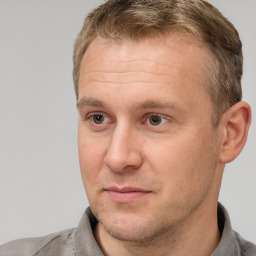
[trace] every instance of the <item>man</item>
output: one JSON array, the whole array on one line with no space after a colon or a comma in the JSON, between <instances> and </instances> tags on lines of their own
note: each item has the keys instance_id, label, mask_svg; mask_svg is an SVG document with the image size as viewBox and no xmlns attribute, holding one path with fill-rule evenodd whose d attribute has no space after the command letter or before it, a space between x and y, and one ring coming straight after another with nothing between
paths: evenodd
<instances>
[{"instance_id":1,"label":"man","mask_svg":"<svg viewBox=\"0 0 256 256\"><path fill-rule=\"evenodd\" d=\"M242 149L246 141L251 118L250 106L241 99L242 53L240 40L236 30L214 7L202 0L113 0L107 2L95 10L87 17L75 44L73 73L79 116L78 145L82 178L90 205L77 228L40 238L18 240L4 245L0 249L0 255L65 255L113 255L195 255L199 256L214 255L256 255L256 245L246 241L232 230L227 212L217 201L225 164L235 159Z\"/></svg>"}]
</instances>

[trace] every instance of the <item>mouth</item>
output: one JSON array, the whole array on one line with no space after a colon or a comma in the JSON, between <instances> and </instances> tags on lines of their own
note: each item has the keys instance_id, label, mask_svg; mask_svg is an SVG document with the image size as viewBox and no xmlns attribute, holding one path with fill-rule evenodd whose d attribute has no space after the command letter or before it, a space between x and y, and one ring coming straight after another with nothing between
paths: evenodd
<instances>
[{"instance_id":1,"label":"mouth","mask_svg":"<svg viewBox=\"0 0 256 256\"><path fill-rule=\"evenodd\" d=\"M114 201L118 203L130 203L138 200L143 198L148 195L153 192L151 191L140 188L130 187L117 188L119 187L109 187L104 190L112 201Z\"/></svg>"}]
</instances>

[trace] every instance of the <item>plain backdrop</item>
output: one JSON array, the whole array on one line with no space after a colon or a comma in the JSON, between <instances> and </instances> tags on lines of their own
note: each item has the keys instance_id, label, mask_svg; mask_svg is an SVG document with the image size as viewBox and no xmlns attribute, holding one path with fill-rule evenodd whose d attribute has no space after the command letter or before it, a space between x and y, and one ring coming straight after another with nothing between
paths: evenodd
<instances>
[{"instance_id":1,"label":"plain backdrop","mask_svg":"<svg viewBox=\"0 0 256 256\"><path fill-rule=\"evenodd\" d=\"M0 208L0 244L17 238L39 236L74 227L78 224L79 220L88 204L80 177L77 147L77 114L72 79L72 53L74 41L82 25L85 16L95 7L104 1L96 0L0 0ZM229 212L234 229L247 239L256 242L256 208L255 204L256 188L256 124L255 120L256 96L256 20L255 16L256 0L211 0L210 2L220 9L223 14L230 19L239 31L244 47L244 67L243 86L244 94L243 99L251 104L253 115L253 119L247 144L240 156L233 162L226 166L220 197L220 201L225 205Z\"/></svg>"}]
</instances>

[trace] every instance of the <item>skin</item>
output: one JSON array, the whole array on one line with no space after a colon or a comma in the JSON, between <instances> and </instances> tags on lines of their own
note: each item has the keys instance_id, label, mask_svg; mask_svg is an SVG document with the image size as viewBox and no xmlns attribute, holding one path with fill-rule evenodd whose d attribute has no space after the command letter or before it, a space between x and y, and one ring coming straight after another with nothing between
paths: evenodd
<instances>
[{"instance_id":1,"label":"skin","mask_svg":"<svg viewBox=\"0 0 256 256\"><path fill-rule=\"evenodd\" d=\"M213 109L209 95L204 87L203 82L209 56L205 48L176 34L160 39L144 39L137 42L126 40L115 42L98 38L88 48L83 58L80 71L78 104L79 114L78 146L82 178L91 209L99 221L95 231L96 240L106 255L210 255L217 246L220 238L217 225L217 202L224 165L239 153L247 135L241 136L244 141L234 152L229 151L235 147L228 147L231 138L235 138L238 130L228 127L234 111L227 112L223 117L218 127L214 128L212 124ZM244 104L236 109L245 122L249 123L249 108Z\"/></svg>"}]
</instances>

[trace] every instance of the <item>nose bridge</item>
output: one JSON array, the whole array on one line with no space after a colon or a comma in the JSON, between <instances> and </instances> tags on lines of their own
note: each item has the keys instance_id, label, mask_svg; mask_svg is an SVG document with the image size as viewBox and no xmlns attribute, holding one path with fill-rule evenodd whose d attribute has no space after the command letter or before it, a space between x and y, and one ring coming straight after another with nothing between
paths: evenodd
<instances>
[{"instance_id":1,"label":"nose bridge","mask_svg":"<svg viewBox=\"0 0 256 256\"><path fill-rule=\"evenodd\" d=\"M117 124L113 131L112 135L110 139L107 152L105 158L105 163L112 171L121 172L127 169L138 169L142 162L142 156L140 150L139 143L138 132L133 126L126 122L121 123Z\"/></svg>"}]
</instances>

